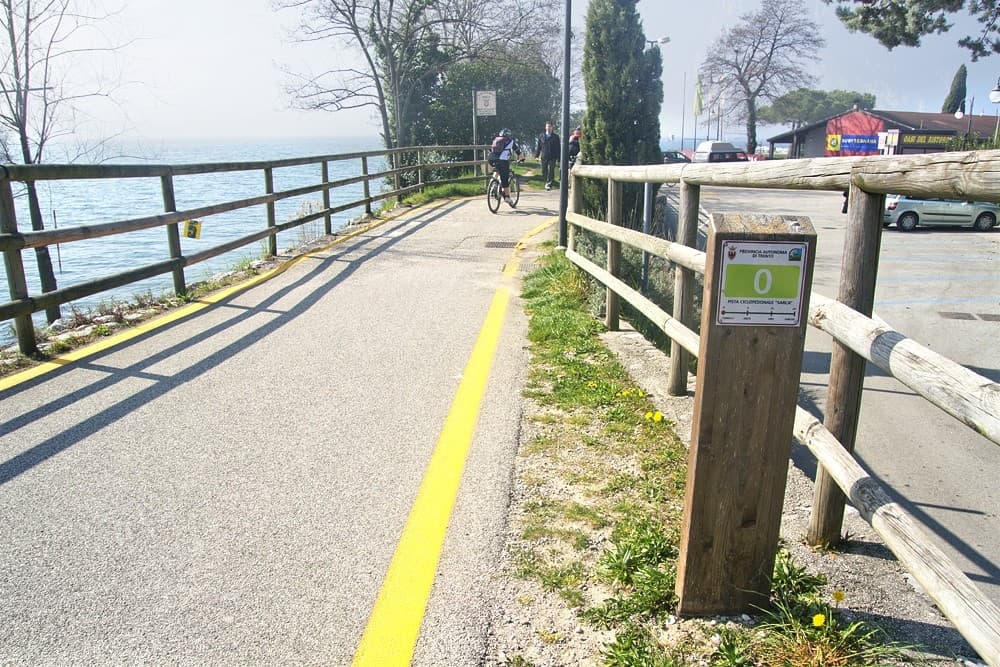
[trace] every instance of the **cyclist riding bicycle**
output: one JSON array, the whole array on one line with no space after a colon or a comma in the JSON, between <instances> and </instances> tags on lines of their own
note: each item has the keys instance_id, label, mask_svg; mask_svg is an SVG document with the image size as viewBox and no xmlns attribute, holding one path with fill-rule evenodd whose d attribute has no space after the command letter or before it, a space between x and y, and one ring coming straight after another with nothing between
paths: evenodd
<instances>
[{"instance_id":1,"label":"cyclist riding bicycle","mask_svg":"<svg viewBox=\"0 0 1000 667\"><path fill-rule=\"evenodd\" d=\"M499 175L501 186L501 190L504 200L512 207L516 206L509 197L510 163L512 155L517 155L519 161L524 161L523 149L513 137L511 130L504 128L498 137L494 139L492 146L493 151L490 161Z\"/></svg>"}]
</instances>

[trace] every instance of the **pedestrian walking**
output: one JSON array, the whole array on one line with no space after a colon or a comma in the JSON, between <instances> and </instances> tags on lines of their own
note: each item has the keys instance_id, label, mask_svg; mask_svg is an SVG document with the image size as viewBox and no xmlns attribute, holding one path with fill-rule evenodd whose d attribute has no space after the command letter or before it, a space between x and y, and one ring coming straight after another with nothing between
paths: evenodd
<instances>
[{"instance_id":1,"label":"pedestrian walking","mask_svg":"<svg viewBox=\"0 0 1000 667\"><path fill-rule=\"evenodd\" d=\"M542 174L545 181L545 190L552 190L554 179L555 167L560 158L560 139L559 135L555 133L551 122L547 122L545 126L545 132L539 135L536 144L535 153L535 157L541 159Z\"/></svg>"}]
</instances>

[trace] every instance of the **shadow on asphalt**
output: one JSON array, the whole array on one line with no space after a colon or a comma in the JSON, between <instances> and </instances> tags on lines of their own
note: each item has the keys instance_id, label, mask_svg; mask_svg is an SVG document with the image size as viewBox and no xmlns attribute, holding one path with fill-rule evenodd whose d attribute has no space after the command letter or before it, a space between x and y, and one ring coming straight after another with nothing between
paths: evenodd
<instances>
[{"instance_id":1,"label":"shadow on asphalt","mask_svg":"<svg viewBox=\"0 0 1000 667\"><path fill-rule=\"evenodd\" d=\"M100 360L149 338L146 334L0 393L0 399L53 380L74 369L85 368L106 374L100 379L27 412L0 423L0 431L12 433L76 402L131 378L153 381L152 385L88 417L77 424L0 464L0 484L5 484L23 473L81 442L88 437L149 402L190 381L278 330L307 311L323 297L343 283L364 262L385 252L404 239L460 207L464 202L453 202L402 220L389 222L333 249L329 256L317 259L315 266L301 277L250 308L232 309L232 301L239 293L212 305L200 314L226 308L233 310L233 316L193 337L188 337L126 368L102 365ZM277 317L175 375L167 376L145 371L194 345L204 342L262 312L278 313ZM321 274L348 254L371 244L377 244L358 257L350 260L334 277L315 288L290 309L279 311L271 310L272 306ZM181 323L176 321L156 330L156 334L167 332ZM388 234L404 227L406 231L396 236Z\"/></svg>"}]
</instances>

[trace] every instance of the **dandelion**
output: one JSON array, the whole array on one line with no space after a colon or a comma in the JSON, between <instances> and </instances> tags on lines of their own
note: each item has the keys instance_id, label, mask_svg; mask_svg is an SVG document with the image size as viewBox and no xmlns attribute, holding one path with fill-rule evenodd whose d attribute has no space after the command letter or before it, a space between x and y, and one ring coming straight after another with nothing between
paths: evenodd
<instances>
[{"instance_id":1,"label":"dandelion","mask_svg":"<svg viewBox=\"0 0 1000 667\"><path fill-rule=\"evenodd\" d=\"M593 389L597 388L597 383L594 381L589 381L587 385L589 387L587 388Z\"/></svg>"},{"instance_id":2,"label":"dandelion","mask_svg":"<svg viewBox=\"0 0 1000 667\"><path fill-rule=\"evenodd\" d=\"M662 422L663 418L663 414L659 411L657 411L653 414L653 418L652 416L654 422Z\"/></svg>"},{"instance_id":3,"label":"dandelion","mask_svg":"<svg viewBox=\"0 0 1000 667\"><path fill-rule=\"evenodd\" d=\"M651 411L647 411L645 414L645 418L647 421L652 419L653 418L653 414Z\"/></svg>"},{"instance_id":4,"label":"dandelion","mask_svg":"<svg viewBox=\"0 0 1000 667\"><path fill-rule=\"evenodd\" d=\"M846 596L844 592L839 590L834 590L832 595L835 602L839 604L845 600Z\"/></svg>"},{"instance_id":5,"label":"dandelion","mask_svg":"<svg viewBox=\"0 0 1000 667\"><path fill-rule=\"evenodd\" d=\"M826 618L824 614L817 614L813 616L812 623L814 627L821 627L826 623Z\"/></svg>"}]
</instances>

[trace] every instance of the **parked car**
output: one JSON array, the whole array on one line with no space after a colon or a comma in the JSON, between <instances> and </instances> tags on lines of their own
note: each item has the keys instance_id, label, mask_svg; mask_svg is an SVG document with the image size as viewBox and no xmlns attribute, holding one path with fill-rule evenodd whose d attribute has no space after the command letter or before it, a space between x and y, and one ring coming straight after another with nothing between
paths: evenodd
<instances>
[{"instance_id":1,"label":"parked car","mask_svg":"<svg viewBox=\"0 0 1000 667\"><path fill-rule=\"evenodd\" d=\"M730 143L726 142L718 142L706 141L700 143L694 152L692 162L707 162L711 163L720 162L749 161L745 152L738 149Z\"/></svg>"},{"instance_id":2,"label":"parked car","mask_svg":"<svg viewBox=\"0 0 1000 667\"><path fill-rule=\"evenodd\" d=\"M663 163L687 163L691 162L691 159L687 157L683 152L670 150L671 151L663 151Z\"/></svg>"},{"instance_id":3,"label":"parked car","mask_svg":"<svg viewBox=\"0 0 1000 667\"><path fill-rule=\"evenodd\" d=\"M927 199L913 198L900 195L887 195L882 224L887 227L893 224L902 231L911 231L919 225L971 226L977 230L986 231L996 226L1000 209L1000 205L990 203L939 199Z\"/></svg>"}]
</instances>

